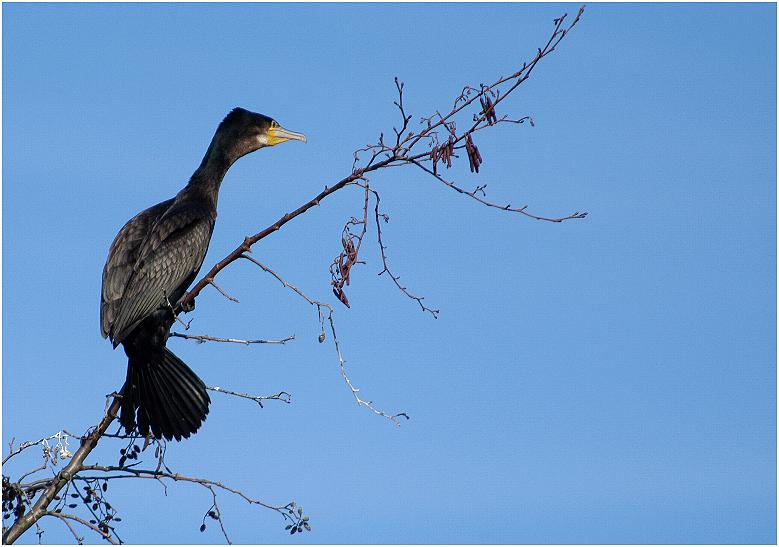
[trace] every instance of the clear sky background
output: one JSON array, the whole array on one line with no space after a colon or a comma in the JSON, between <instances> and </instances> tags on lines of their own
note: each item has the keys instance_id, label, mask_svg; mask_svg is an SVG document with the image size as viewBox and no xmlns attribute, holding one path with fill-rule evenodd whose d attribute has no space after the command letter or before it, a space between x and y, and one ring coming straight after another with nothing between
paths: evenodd
<instances>
[{"instance_id":1,"label":"clear sky background","mask_svg":"<svg viewBox=\"0 0 779 547\"><path fill-rule=\"evenodd\" d=\"M316 311L250 264L231 265L218 282L242 301L237 306L209 289L198 300L191 333L233 337L298 338L286 346L229 346L172 339L169 346L209 383L255 393L292 392L292 405L269 402L264 410L248 402L215 395L208 420L194 439L169 446L167 462L177 472L221 480L269 503L299 502L310 516L313 533L290 537L276 514L221 495L225 522L234 542L539 543L774 543L776 539L776 9L774 5L589 5L581 23L500 112L535 117L536 126L501 126L476 138L486 162L477 177L461 161L450 174L466 187L488 183L488 197L554 216L587 209L590 217L556 226L483 207L406 167L370 177L391 220L384 230L391 265L411 290L442 311L435 321L378 273L381 259L372 232L348 292L351 310L334 301L327 267L340 250L340 230L348 217L362 213L359 189L342 190L256 247L255 255L313 296L336 304L336 323L352 379L379 408L412 416L400 429L356 405L341 378L332 343L319 344ZM223 182L217 225L205 265L211 265L242 241L350 172L353 151L397 125L393 76L406 81L406 104L415 118L449 106L464 84L478 85L515 70L547 41L555 16L575 13L579 4L448 5L33 5L3 5L3 444L52 434L62 428L80 433L102 417L105 394L122 386L127 358L99 336L100 276L109 245L121 225L139 210L175 195L197 166L219 121L234 105L265 113L309 137L309 144L290 143L240 159ZM197 530L211 502L208 492L192 485L173 485L166 496L155 481L114 484L111 501L123 518L121 536L131 542L221 542L219 529ZM62 522L46 522L45 542L71 542ZM118 446L108 442L94 453L100 462L116 463Z\"/></svg>"}]
</instances>

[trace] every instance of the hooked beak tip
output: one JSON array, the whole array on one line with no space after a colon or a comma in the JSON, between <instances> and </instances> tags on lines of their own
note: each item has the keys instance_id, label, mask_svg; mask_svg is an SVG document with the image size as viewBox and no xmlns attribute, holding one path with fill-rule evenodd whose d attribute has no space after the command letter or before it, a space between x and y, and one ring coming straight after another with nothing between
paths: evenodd
<instances>
[{"instance_id":1,"label":"hooked beak tip","mask_svg":"<svg viewBox=\"0 0 779 547\"><path fill-rule=\"evenodd\" d=\"M273 145L290 140L296 140L305 143L308 141L304 134L288 130L279 126L271 128L268 132L269 144Z\"/></svg>"}]
</instances>

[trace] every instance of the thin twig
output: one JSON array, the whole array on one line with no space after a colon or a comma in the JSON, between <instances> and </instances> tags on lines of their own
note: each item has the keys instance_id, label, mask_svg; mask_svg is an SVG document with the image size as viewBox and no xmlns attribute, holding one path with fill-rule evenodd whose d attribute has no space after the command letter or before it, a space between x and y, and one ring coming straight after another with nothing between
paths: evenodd
<instances>
[{"instance_id":1,"label":"thin twig","mask_svg":"<svg viewBox=\"0 0 779 547\"><path fill-rule=\"evenodd\" d=\"M399 417L403 417L407 420L411 418L405 412L401 412L393 415L388 414L381 410L373 406L373 402L361 399L359 395L360 389L355 387L352 383L346 371L346 362L343 357L340 349L340 345L336 333L332 310L330 310L328 320L339 362L339 366L342 377L349 388L357 404L366 408L377 415L388 419L393 422L396 426L400 426Z\"/></svg>"},{"instance_id":2,"label":"thin twig","mask_svg":"<svg viewBox=\"0 0 779 547\"><path fill-rule=\"evenodd\" d=\"M493 203L482 198L477 195L480 191L483 195L483 190L486 185L479 186L473 191L468 191L445 179L417 161L411 162L429 174L448 187L479 202L484 205L490 207L505 211L518 213L534 219L557 223L573 219L581 219L587 217L587 212L575 212L564 217L553 218L538 216L530 213L526 211L527 205L518 208L510 206L512 204L502 205Z\"/></svg>"},{"instance_id":3,"label":"thin twig","mask_svg":"<svg viewBox=\"0 0 779 547\"><path fill-rule=\"evenodd\" d=\"M152 479L168 479L177 482L187 482L201 485L205 487L210 486L218 488L236 495L240 497L250 504L258 505L279 513L287 519L286 513L284 512L285 506L274 506L250 497L241 491L237 489L230 487L218 481L202 478L188 476L181 474L147 469L131 468L114 466L92 465L84 465L79 473L90 471L106 473L121 473L117 475L102 476L91 476L79 475L74 478L82 480L101 479L137 478Z\"/></svg>"},{"instance_id":4,"label":"thin twig","mask_svg":"<svg viewBox=\"0 0 779 547\"><path fill-rule=\"evenodd\" d=\"M239 304L239 300L229 294L223 289L218 285L217 285L213 279L210 279L207 283L211 285L226 298L231 301Z\"/></svg>"},{"instance_id":5,"label":"thin twig","mask_svg":"<svg viewBox=\"0 0 779 547\"><path fill-rule=\"evenodd\" d=\"M377 231L377 235L383 266L383 270L377 275L381 275L386 272L401 292L411 299L416 301L420 306L422 311L430 313L436 319L441 310L430 308L423 303L424 297L420 297L413 294L404 286L400 284L400 277L393 274L389 268L388 261L386 254L386 246L383 241L380 217L382 216L379 211L380 199L379 194L373 190L375 201L375 220ZM384 216L385 222L388 217Z\"/></svg>"},{"instance_id":6,"label":"thin twig","mask_svg":"<svg viewBox=\"0 0 779 547\"><path fill-rule=\"evenodd\" d=\"M315 305L329 307L329 305L313 300L304 293L296 286L288 282L274 271L250 256L246 255L242 255L240 257L250 261L259 267L265 272L270 274L274 277L285 287L290 289L300 296L310 304Z\"/></svg>"},{"instance_id":7,"label":"thin twig","mask_svg":"<svg viewBox=\"0 0 779 547\"><path fill-rule=\"evenodd\" d=\"M212 493L212 505L203 517L203 524L201 528L202 530L205 526L205 518L208 516L218 521L223 535L228 544L233 544L229 537L223 523L221 512L218 505L216 492L212 486L208 485L205 487Z\"/></svg>"},{"instance_id":8,"label":"thin twig","mask_svg":"<svg viewBox=\"0 0 779 547\"><path fill-rule=\"evenodd\" d=\"M118 545L118 543L110 534L105 532L87 521L75 515L67 514L59 512L45 511L41 516L50 516L58 518L66 522L68 519L79 523L96 532L104 539L114 545Z\"/></svg>"},{"instance_id":9,"label":"thin twig","mask_svg":"<svg viewBox=\"0 0 779 547\"><path fill-rule=\"evenodd\" d=\"M267 400L278 400L287 404L291 404L291 396L288 392L282 391L276 394L268 396L258 396L234 391L217 386L206 386L206 389L209 390L251 400L257 403L262 409L263 407L262 401Z\"/></svg>"},{"instance_id":10,"label":"thin twig","mask_svg":"<svg viewBox=\"0 0 779 547\"><path fill-rule=\"evenodd\" d=\"M61 454L62 459L70 456L70 454L62 443L63 439L67 445L67 432L63 431L60 431L52 435L33 441L26 441L20 444L18 448L14 450L13 447L14 438L9 443L9 454L2 461L3 466L12 458L27 449L39 445L43 444L45 450L48 446L48 441L53 440L58 440L57 445L54 450L55 450L54 455Z\"/></svg>"},{"instance_id":11,"label":"thin twig","mask_svg":"<svg viewBox=\"0 0 779 547\"><path fill-rule=\"evenodd\" d=\"M295 339L295 334L281 339L274 340L272 339L257 339L247 340L231 338L222 338L205 335L189 335L177 332L170 332L171 336L183 338L189 340L194 340L200 343L204 343L208 341L227 343L234 343L246 345L257 344L275 344L282 345Z\"/></svg>"},{"instance_id":12,"label":"thin twig","mask_svg":"<svg viewBox=\"0 0 779 547\"><path fill-rule=\"evenodd\" d=\"M67 527L73 536L77 543L77 544L82 545L84 541L84 536L79 536L71 524L68 515L64 516L60 513L54 512L48 512L43 516L54 516L61 519L61 520ZM103 536L102 531L100 531L100 535Z\"/></svg>"},{"instance_id":13,"label":"thin twig","mask_svg":"<svg viewBox=\"0 0 779 547\"><path fill-rule=\"evenodd\" d=\"M339 361L339 367L343 378L353 395L358 405L365 407L375 414L387 418L397 425L401 425L397 417L401 417L409 418L407 414L403 412L393 415L387 413L374 407L372 401L367 401L360 398L358 394L360 390L353 385L346 371L346 362L342 355L339 341L336 334L334 321L333 317L334 311L331 305L314 300L309 297L298 288L287 281L277 273L270 268L250 257L244 257L250 260L258 266L264 271L270 274L274 277L286 287L292 290L311 305L316 306L320 320L323 324L325 318L328 322ZM327 309L327 315L323 316L322 309ZM324 337L320 334L320 341L324 341Z\"/></svg>"}]
</instances>

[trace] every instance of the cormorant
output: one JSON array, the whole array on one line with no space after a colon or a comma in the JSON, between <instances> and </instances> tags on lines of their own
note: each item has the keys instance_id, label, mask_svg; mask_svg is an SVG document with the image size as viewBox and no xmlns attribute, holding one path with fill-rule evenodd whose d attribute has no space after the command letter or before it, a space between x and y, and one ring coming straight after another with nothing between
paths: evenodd
<instances>
[{"instance_id":1,"label":"cormorant","mask_svg":"<svg viewBox=\"0 0 779 547\"><path fill-rule=\"evenodd\" d=\"M236 107L220 123L201 163L184 188L174 197L142 211L125 224L112 243L103 272L100 316L102 335L112 341L114 348L121 343L128 357L128 369L121 397L120 423L129 434L136 429L143 437L152 432L156 439L187 438L199 428L208 413L210 400L204 382L165 346L174 319L174 310L195 278L205 258L217 215L216 207L220 185L229 167L239 158L258 149L290 140L307 141L304 135L284 129L272 118Z\"/></svg>"}]
</instances>

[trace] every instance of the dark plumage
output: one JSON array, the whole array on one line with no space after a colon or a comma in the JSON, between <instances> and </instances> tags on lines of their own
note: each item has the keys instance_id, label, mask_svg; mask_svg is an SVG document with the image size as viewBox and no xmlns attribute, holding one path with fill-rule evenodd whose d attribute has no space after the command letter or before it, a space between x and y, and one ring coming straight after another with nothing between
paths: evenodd
<instances>
[{"instance_id":1,"label":"dark plumage","mask_svg":"<svg viewBox=\"0 0 779 547\"><path fill-rule=\"evenodd\" d=\"M120 421L128 433L136 429L143 437L152 432L155 437L180 440L197 431L208 413L210 400L203 381L165 346L174 317L173 311L198 273L205 257L217 215L216 208L220 185L229 167L239 158L260 148L292 139L306 141L303 135L285 130L269 117L236 107L221 122L201 163L186 186L174 197L142 211L125 224L112 243L103 273L101 308L101 332L116 346L121 343L128 357L127 377L123 388Z\"/></svg>"}]
</instances>

